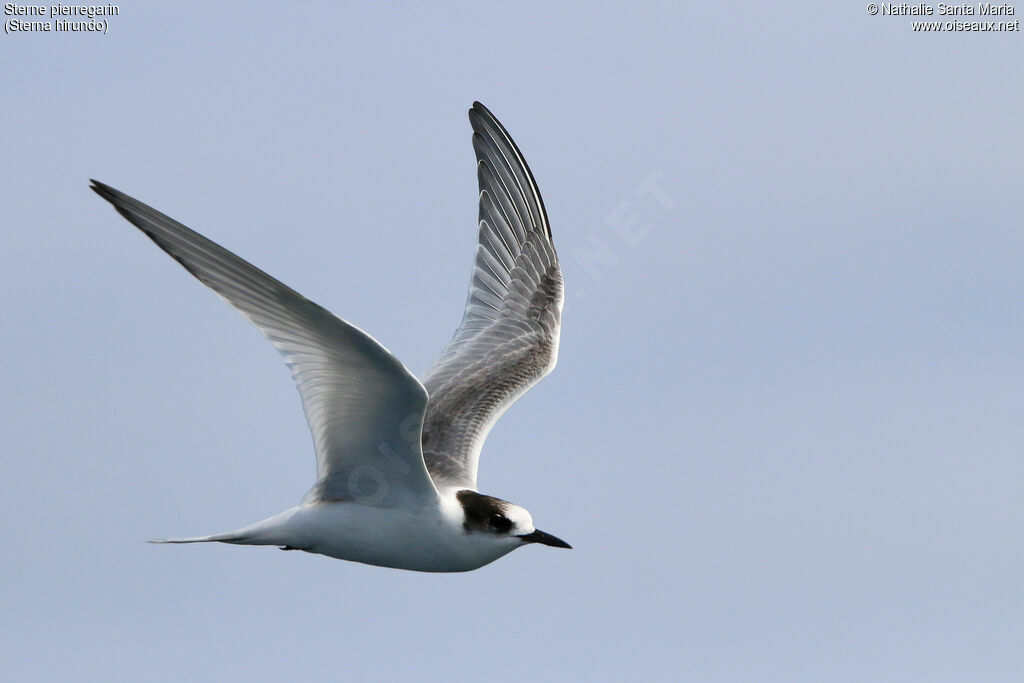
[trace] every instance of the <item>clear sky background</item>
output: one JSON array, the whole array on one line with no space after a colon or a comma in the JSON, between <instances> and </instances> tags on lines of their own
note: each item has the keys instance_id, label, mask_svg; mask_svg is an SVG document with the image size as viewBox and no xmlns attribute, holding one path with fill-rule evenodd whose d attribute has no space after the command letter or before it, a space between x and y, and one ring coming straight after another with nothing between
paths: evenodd
<instances>
[{"instance_id":1,"label":"clear sky background","mask_svg":"<svg viewBox=\"0 0 1024 683\"><path fill-rule=\"evenodd\" d=\"M754 681L1010 681L1024 670L1024 234L1021 217L1024 99L1022 34L914 34L906 17L869 16L863 3L166 3L124 3L104 35L0 35L3 70L0 286L3 470L0 521L0 654L6 680L197 681L535 679ZM493 110L519 142L543 190L568 287L557 370L502 418L483 448L480 490L526 505L540 527L572 542L574 551L528 547L471 574L426 576L268 548L152 546L145 539L234 529L295 504L314 479L313 451L296 392L280 358L256 331L86 189L90 176L115 185L196 228L375 336L417 373L426 368L460 320L474 250L477 189L466 109L477 98Z\"/></svg>"}]
</instances>

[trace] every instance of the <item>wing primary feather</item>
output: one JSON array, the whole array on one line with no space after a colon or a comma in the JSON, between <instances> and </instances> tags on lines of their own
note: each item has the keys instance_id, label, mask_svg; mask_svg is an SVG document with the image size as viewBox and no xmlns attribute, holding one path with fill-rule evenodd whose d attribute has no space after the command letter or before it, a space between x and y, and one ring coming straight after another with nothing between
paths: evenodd
<instances>
[{"instance_id":1,"label":"wing primary feather","mask_svg":"<svg viewBox=\"0 0 1024 683\"><path fill-rule=\"evenodd\" d=\"M422 377L430 397L424 419L423 452L431 477L439 488L458 487L475 489L480 448L493 423L505 409L553 368L557 355L563 289L561 274L544 206L532 174L512 138L492 114L477 101L469 112L479 187L478 247L463 319L449 344Z\"/></svg>"},{"instance_id":2,"label":"wing primary feather","mask_svg":"<svg viewBox=\"0 0 1024 683\"><path fill-rule=\"evenodd\" d=\"M284 357L299 390L317 455L318 480L306 500L354 500L379 506L435 501L437 492L423 462L419 433L427 401L426 389L391 353L365 332L335 316L231 252L149 206L95 179L91 188L188 271L252 321ZM358 473L373 472L381 495L366 492L357 485ZM381 451L397 455L395 462L381 456ZM415 433L410 436L409 419L414 419Z\"/></svg>"}]
</instances>

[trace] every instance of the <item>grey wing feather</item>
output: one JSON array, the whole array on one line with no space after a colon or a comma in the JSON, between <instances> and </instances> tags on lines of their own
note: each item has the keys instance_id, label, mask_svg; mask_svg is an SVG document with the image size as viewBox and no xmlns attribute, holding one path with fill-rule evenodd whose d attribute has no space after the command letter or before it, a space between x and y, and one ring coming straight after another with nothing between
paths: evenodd
<instances>
[{"instance_id":1,"label":"grey wing feather","mask_svg":"<svg viewBox=\"0 0 1024 683\"><path fill-rule=\"evenodd\" d=\"M554 368L557 357L563 290L562 278L543 202L533 177L517 146L496 118L478 102L468 113L474 131L473 144L477 159L479 187L479 241L463 320L452 340L422 378L429 395L423 430L423 455L432 478L438 487L458 487L475 489L480 448L490 428L507 407Z\"/></svg>"},{"instance_id":2,"label":"grey wing feather","mask_svg":"<svg viewBox=\"0 0 1024 683\"><path fill-rule=\"evenodd\" d=\"M427 399L426 391L416 378L376 340L205 237L141 202L105 184L94 181L93 189L198 279L215 291L256 325L284 357L298 387L316 449L318 481L306 498L314 500L357 500L366 504L389 505L414 499L433 500L437 493L425 468L420 449L420 430Z\"/></svg>"}]
</instances>

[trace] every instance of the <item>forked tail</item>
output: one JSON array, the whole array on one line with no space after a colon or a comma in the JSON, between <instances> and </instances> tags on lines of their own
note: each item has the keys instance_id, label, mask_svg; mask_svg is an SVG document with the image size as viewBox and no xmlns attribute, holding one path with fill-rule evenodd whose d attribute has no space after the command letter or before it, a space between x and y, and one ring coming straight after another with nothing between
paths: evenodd
<instances>
[{"instance_id":1,"label":"forked tail","mask_svg":"<svg viewBox=\"0 0 1024 683\"><path fill-rule=\"evenodd\" d=\"M181 544L211 542L220 542L242 544L260 544L258 541L248 540L237 532L230 532L226 533L197 537L179 538L151 539L147 541L148 543L161 544Z\"/></svg>"},{"instance_id":2,"label":"forked tail","mask_svg":"<svg viewBox=\"0 0 1024 683\"><path fill-rule=\"evenodd\" d=\"M180 544L214 542L218 542L247 545L273 545L286 546L295 544L297 540L288 523L293 515L300 508L293 508L282 513L235 531L198 537L154 539L147 542L161 544Z\"/></svg>"}]
</instances>

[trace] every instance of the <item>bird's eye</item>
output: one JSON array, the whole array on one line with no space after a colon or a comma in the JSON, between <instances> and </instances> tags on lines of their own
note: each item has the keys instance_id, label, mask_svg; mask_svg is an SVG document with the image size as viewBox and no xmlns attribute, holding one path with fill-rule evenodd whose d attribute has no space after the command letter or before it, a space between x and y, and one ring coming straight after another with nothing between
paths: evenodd
<instances>
[{"instance_id":1,"label":"bird's eye","mask_svg":"<svg viewBox=\"0 0 1024 683\"><path fill-rule=\"evenodd\" d=\"M506 532L510 530L512 526L512 522L506 517L499 514L495 514L490 517L489 522L490 527L500 532Z\"/></svg>"}]
</instances>

